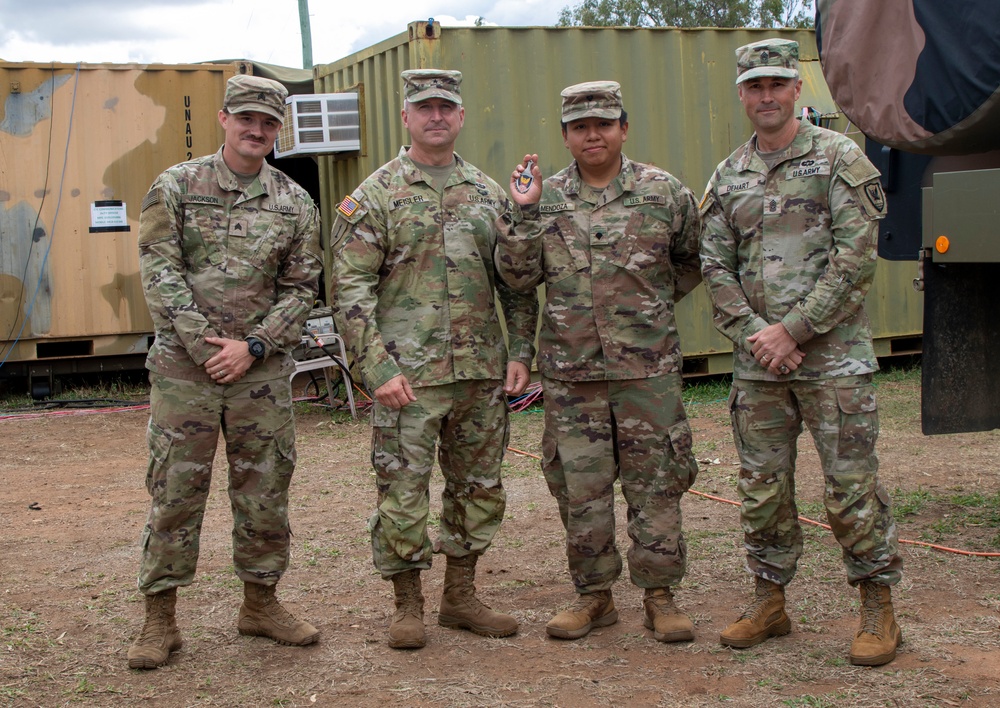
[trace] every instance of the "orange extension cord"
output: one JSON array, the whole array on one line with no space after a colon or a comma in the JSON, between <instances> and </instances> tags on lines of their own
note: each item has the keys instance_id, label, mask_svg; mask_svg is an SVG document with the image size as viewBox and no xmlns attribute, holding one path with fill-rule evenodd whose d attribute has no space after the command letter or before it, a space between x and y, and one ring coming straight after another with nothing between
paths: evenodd
<instances>
[{"instance_id":1,"label":"orange extension cord","mask_svg":"<svg viewBox=\"0 0 1000 708\"><path fill-rule=\"evenodd\" d=\"M934 544L906 539L898 539L898 543L924 547L940 551L975 557L1000 557L1000 552L977 552L962 550ZM719 497L693 490L688 490L689 493L711 500L736 506L740 506L740 502ZM831 531L831 526L799 515L799 521ZM513 448L507 447L511 452L540 460L540 456Z\"/></svg>"}]
</instances>

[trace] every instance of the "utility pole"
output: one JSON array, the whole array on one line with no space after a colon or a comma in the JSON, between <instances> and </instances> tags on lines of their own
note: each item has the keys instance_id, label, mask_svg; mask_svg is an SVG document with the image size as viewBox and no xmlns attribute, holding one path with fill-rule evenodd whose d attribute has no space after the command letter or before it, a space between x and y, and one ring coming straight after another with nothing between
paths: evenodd
<instances>
[{"instance_id":1,"label":"utility pole","mask_svg":"<svg viewBox=\"0 0 1000 708\"><path fill-rule=\"evenodd\" d=\"M300 20L300 29L302 45L303 69L312 70L313 66L312 52L311 33L308 4L308 0L298 0Z\"/></svg>"}]
</instances>

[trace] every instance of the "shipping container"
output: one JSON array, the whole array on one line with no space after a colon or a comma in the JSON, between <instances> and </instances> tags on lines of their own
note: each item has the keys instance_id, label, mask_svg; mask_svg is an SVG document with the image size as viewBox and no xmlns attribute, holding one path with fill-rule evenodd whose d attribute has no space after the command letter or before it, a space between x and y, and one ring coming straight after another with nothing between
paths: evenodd
<instances>
[{"instance_id":1,"label":"shipping container","mask_svg":"<svg viewBox=\"0 0 1000 708\"><path fill-rule=\"evenodd\" d=\"M26 376L50 383L52 374L141 367L152 333L152 323L145 304L138 271L137 231L141 201L157 173L176 163L216 151L224 138L217 116L228 77L251 71L248 63L169 65L18 63L0 62L0 360L0 377Z\"/></svg>"},{"instance_id":2,"label":"shipping container","mask_svg":"<svg viewBox=\"0 0 1000 708\"><path fill-rule=\"evenodd\" d=\"M357 92L361 117L361 150L318 157L324 234L329 234L335 205L376 168L393 158L408 140L400 116L402 108L400 71L417 68L457 69L463 72L462 93L466 121L456 147L457 152L505 186L513 169L526 152L537 152L543 174L550 175L567 165L571 157L563 145L560 127L560 90L577 82L608 79L620 82L630 127L625 153L634 160L656 164L674 174L700 197L715 166L748 137L752 130L739 101L735 84L735 49L741 45L773 35L799 41L803 90L799 106L827 127L846 132L861 143L864 139L839 112L823 80L813 30L541 27L495 27L443 28L435 22L412 22L404 33L330 64L315 67L316 93ZM876 281L867 301L879 356L915 353L920 349L922 298L910 285L915 274L911 264L880 261ZM704 286L700 286L676 309L688 375L723 373L731 370L731 344L715 330Z\"/></svg>"}]
</instances>

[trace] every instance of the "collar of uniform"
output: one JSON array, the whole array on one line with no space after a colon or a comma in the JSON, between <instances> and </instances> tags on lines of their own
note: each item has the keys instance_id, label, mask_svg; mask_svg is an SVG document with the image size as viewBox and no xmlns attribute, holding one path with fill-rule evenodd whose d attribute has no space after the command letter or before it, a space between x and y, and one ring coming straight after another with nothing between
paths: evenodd
<instances>
[{"instance_id":1,"label":"collar of uniform","mask_svg":"<svg viewBox=\"0 0 1000 708\"><path fill-rule=\"evenodd\" d=\"M791 144L788 156L784 161L801 157L805 155L812 150L813 144L817 129L809 122L800 120L796 135ZM752 170L763 173L767 173L768 169L766 165L757 153L756 146L757 137L756 132L745 145L744 150L735 168L740 171Z\"/></svg>"},{"instance_id":2,"label":"collar of uniform","mask_svg":"<svg viewBox=\"0 0 1000 708\"><path fill-rule=\"evenodd\" d=\"M409 146L405 145L400 148L400 151L397 156L403 168L402 175L405 182L409 184L424 180L423 173L415 164L408 154L408 150ZM456 152L453 153L456 163L455 170L460 176L463 181L474 183L477 182L475 171L471 165L462 159L462 157Z\"/></svg>"},{"instance_id":3,"label":"collar of uniform","mask_svg":"<svg viewBox=\"0 0 1000 708\"><path fill-rule=\"evenodd\" d=\"M242 192L244 191L232 170L228 167L223 157L223 145L214 156L214 165L219 186L224 190L229 191ZM272 176L271 168L265 159L256 180L247 187L248 198L273 193ZM259 183L261 191L258 193L254 186Z\"/></svg>"},{"instance_id":4,"label":"collar of uniform","mask_svg":"<svg viewBox=\"0 0 1000 708\"><path fill-rule=\"evenodd\" d=\"M636 181L635 172L633 164L623 152L622 154L622 168L617 178L620 182L623 192L630 192L635 190L636 186Z\"/></svg>"},{"instance_id":5,"label":"collar of uniform","mask_svg":"<svg viewBox=\"0 0 1000 708\"><path fill-rule=\"evenodd\" d=\"M635 172L632 163L623 152L621 156L622 165L619 174L610 182L608 186L618 183L622 192L634 191L636 184ZM568 168L566 178L566 185L563 193L576 195L580 193L582 180L576 160L574 160Z\"/></svg>"}]
</instances>

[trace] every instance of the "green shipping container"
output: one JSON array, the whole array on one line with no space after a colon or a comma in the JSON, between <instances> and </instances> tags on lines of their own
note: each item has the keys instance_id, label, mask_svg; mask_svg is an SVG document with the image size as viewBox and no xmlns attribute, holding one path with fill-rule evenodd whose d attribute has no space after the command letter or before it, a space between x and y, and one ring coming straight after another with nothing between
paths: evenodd
<instances>
[{"instance_id":1,"label":"green shipping container","mask_svg":"<svg viewBox=\"0 0 1000 708\"><path fill-rule=\"evenodd\" d=\"M467 116L455 150L504 185L524 153L537 152L543 174L549 175L563 168L571 159L560 132L560 90L577 82L608 79L620 82L630 125L626 152L630 158L666 168L700 196L715 166L748 137L752 130L739 101L735 84L735 49L743 44L774 35L799 41L803 90L799 108L818 111L824 125L864 140L839 112L822 77L813 30L538 27L518 28L500 27L442 28L438 23L412 22L406 32L330 64L314 67L317 93L358 92L362 135L360 152L321 156L319 162L324 234L329 234L335 206L375 169L394 157L408 138L400 117L402 106L400 71L413 68L445 68L463 71L462 96ZM916 263L881 261L868 302L879 357L920 351L922 296L911 287ZM705 288L701 285L676 308L687 376L731 372L731 344L714 329Z\"/></svg>"}]
</instances>

